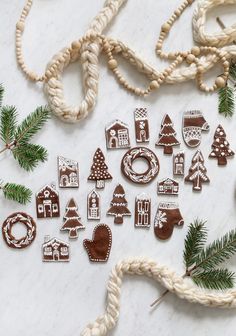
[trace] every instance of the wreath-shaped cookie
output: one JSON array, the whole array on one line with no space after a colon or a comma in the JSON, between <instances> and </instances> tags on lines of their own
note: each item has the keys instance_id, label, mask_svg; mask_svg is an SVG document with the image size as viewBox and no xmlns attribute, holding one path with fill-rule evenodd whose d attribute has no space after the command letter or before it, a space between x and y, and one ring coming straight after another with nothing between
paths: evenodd
<instances>
[{"instance_id":1,"label":"wreath-shaped cookie","mask_svg":"<svg viewBox=\"0 0 236 336\"><path fill-rule=\"evenodd\" d=\"M142 184L146 184L150 182L156 177L159 172L159 167L160 167L158 158L157 157L151 150L145 147L136 147L131 149L130 149L124 156L121 163L121 170L124 175L130 180L135 183ZM145 172L141 173L139 173L135 172L132 166L133 162L137 159L143 159L147 162L148 166L148 168Z\"/></svg>"},{"instance_id":2,"label":"wreath-shaped cookie","mask_svg":"<svg viewBox=\"0 0 236 336\"><path fill-rule=\"evenodd\" d=\"M25 213L21 212L16 212L18 213L14 213L7 218L4 222L2 227L2 231L3 237L7 245L12 248L21 249L25 248L30 245L34 240L36 236L36 224L32 217ZM17 239L12 235L11 231L14 224L16 224L17 223L21 223L25 225L27 229L27 235L19 239Z\"/></svg>"}]
</instances>

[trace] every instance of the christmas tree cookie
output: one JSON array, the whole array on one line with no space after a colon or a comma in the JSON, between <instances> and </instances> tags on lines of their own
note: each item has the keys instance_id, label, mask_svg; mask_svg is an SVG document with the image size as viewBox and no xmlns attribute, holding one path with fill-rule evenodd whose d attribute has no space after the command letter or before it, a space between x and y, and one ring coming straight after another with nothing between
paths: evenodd
<instances>
[{"instance_id":1,"label":"christmas tree cookie","mask_svg":"<svg viewBox=\"0 0 236 336\"><path fill-rule=\"evenodd\" d=\"M204 159L202 154L200 150L198 150L193 157L192 162L192 164L189 170L189 174L185 177L185 182L189 182L193 183L193 190L196 191L201 191L202 189L202 184L210 181L207 175L207 171L205 166L204 165Z\"/></svg>"},{"instance_id":2,"label":"christmas tree cookie","mask_svg":"<svg viewBox=\"0 0 236 336\"><path fill-rule=\"evenodd\" d=\"M214 141L212 145L212 151L209 156L209 158L214 158L218 160L218 165L227 165L227 157L231 157L234 156L234 152L229 148L229 143L226 138L226 134L222 126L220 124L216 129L214 137Z\"/></svg>"},{"instance_id":3,"label":"christmas tree cookie","mask_svg":"<svg viewBox=\"0 0 236 336\"><path fill-rule=\"evenodd\" d=\"M66 212L64 216L64 224L61 229L61 231L65 231L65 230L69 231L69 237L70 239L74 239L78 238L78 230L81 229L86 229L80 221L80 216L78 213L78 207L73 198L71 198L66 207Z\"/></svg>"},{"instance_id":4,"label":"christmas tree cookie","mask_svg":"<svg viewBox=\"0 0 236 336\"><path fill-rule=\"evenodd\" d=\"M123 222L123 217L126 216L131 216L131 213L127 207L128 205L127 201L125 197L125 192L122 186L123 185L118 184L115 189L113 194L113 198L111 202L111 206L109 210L107 211L107 215L110 215L115 217L114 222L116 224L122 224Z\"/></svg>"},{"instance_id":5,"label":"christmas tree cookie","mask_svg":"<svg viewBox=\"0 0 236 336\"><path fill-rule=\"evenodd\" d=\"M91 167L91 172L87 180L96 181L96 188L99 189L103 189L105 186L105 180L109 180L113 178L112 177L108 171L108 168L105 162L105 158L103 153L100 148L98 148L95 153L93 159L93 163Z\"/></svg>"},{"instance_id":6,"label":"christmas tree cookie","mask_svg":"<svg viewBox=\"0 0 236 336\"><path fill-rule=\"evenodd\" d=\"M172 154L173 152L173 146L176 146L180 144L178 140L176 138L176 133L173 127L173 123L170 118L168 114L166 114L162 122L161 126L161 130L159 135L159 139L156 143L156 146L162 146L164 149L164 154Z\"/></svg>"}]
</instances>

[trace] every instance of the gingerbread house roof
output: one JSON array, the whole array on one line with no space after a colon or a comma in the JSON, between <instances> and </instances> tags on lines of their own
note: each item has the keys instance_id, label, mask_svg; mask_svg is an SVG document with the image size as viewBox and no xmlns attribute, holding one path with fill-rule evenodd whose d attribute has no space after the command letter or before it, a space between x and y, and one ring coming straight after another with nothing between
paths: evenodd
<instances>
[{"instance_id":1,"label":"gingerbread house roof","mask_svg":"<svg viewBox=\"0 0 236 336\"><path fill-rule=\"evenodd\" d=\"M160 185L173 185L177 186L179 185L178 182L170 178L166 178L162 180L157 184Z\"/></svg>"},{"instance_id":2,"label":"gingerbread house roof","mask_svg":"<svg viewBox=\"0 0 236 336\"><path fill-rule=\"evenodd\" d=\"M127 129L128 131L128 125L121 121L117 119L115 120L109 124L107 125L106 130L107 131L108 131L116 126L118 128L123 129Z\"/></svg>"},{"instance_id":3,"label":"gingerbread house roof","mask_svg":"<svg viewBox=\"0 0 236 336\"><path fill-rule=\"evenodd\" d=\"M55 185L48 185L50 184L46 185L42 188L40 190L37 194L36 192L36 197L43 198L45 197L44 193L45 191L49 191L51 195L51 197L58 197L58 193L54 186Z\"/></svg>"},{"instance_id":4,"label":"gingerbread house roof","mask_svg":"<svg viewBox=\"0 0 236 336\"><path fill-rule=\"evenodd\" d=\"M99 197L99 196L98 192L94 189L88 194L88 197L91 197L93 194L97 196L96 197L100 198Z\"/></svg>"},{"instance_id":5,"label":"gingerbread house roof","mask_svg":"<svg viewBox=\"0 0 236 336\"><path fill-rule=\"evenodd\" d=\"M139 200L146 201L144 200L150 201L150 199L146 193L142 193L138 195L137 194L137 198L136 196L137 200Z\"/></svg>"},{"instance_id":6,"label":"gingerbread house roof","mask_svg":"<svg viewBox=\"0 0 236 336\"><path fill-rule=\"evenodd\" d=\"M59 239L54 237L55 238L52 238L47 241L43 244L43 248L46 247L52 247L56 245L58 245L64 247L69 247L69 244L68 244L63 241Z\"/></svg>"}]
</instances>

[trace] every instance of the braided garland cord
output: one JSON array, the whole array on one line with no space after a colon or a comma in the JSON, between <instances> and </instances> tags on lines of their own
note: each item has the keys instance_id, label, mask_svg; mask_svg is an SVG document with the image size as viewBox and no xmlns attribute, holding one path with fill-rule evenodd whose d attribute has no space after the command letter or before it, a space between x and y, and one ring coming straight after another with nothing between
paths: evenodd
<instances>
[{"instance_id":1,"label":"braided garland cord","mask_svg":"<svg viewBox=\"0 0 236 336\"><path fill-rule=\"evenodd\" d=\"M102 336L107 335L109 331L115 327L119 319L120 301L121 290L123 278L126 274L131 275L143 275L152 279L157 282L158 282L171 292L176 294L179 298L184 299L192 303L197 303L208 307L229 308L236 308L236 289L233 289L222 292L205 291L194 286L172 271L165 266L162 266L152 260L143 258L134 258L132 259L124 260L117 264L111 273L107 288L107 304L104 314L100 316L92 323L88 324L86 328L82 331L81 336Z\"/></svg>"},{"instance_id":2,"label":"braided garland cord","mask_svg":"<svg viewBox=\"0 0 236 336\"><path fill-rule=\"evenodd\" d=\"M120 8L127 0L107 0L103 8L93 20L84 36L77 41L72 42L71 46L63 49L53 57L46 68L45 74L39 76L27 68L25 64L22 49L22 38L26 20L34 0L27 0L16 26L16 54L17 62L29 80L44 82L44 88L53 113L66 122L74 123L86 117L95 107L98 92L99 74L99 55L102 50L108 58L108 66L120 84L127 90L139 96L147 96L153 91L158 89L164 83L173 84L193 79L195 78L199 89L206 92L214 92L219 88L225 86L229 73L230 62L236 58L236 46L232 44L236 37L236 24L224 29L220 33L210 34L205 33L206 16L208 11L216 6L236 4L236 0L196 0L196 7L192 18L194 40L197 44L190 51L166 53L162 51L163 43L167 37L173 25L182 14L195 0L186 0L176 9L167 22L162 25L156 48L156 53L161 59L165 59L171 62L169 66L161 72L156 70L144 60L139 57L131 48L122 42L103 35L102 33L112 19L117 15ZM82 66L84 97L79 106L70 106L65 102L62 80L63 71L70 63L79 60ZM139 72L143 73L149 81L149 86L145 89L131 86L118 69L118 62L114 57L118 54L123 57ZM203 74L213 67L218 62L222 63L223 73L210 88L203 83Z\"/></svg>"}]
</instances>

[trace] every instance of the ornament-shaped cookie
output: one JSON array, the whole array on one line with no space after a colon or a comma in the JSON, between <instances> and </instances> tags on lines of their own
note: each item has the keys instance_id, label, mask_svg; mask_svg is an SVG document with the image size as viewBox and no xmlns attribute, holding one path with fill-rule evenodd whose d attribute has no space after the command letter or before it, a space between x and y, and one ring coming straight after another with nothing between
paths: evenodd
<instances>
[{"instance_id":1,"label":"ornament-shaped cookie","mask_svg":"<svg viewBox=\"0 0 236 336\"><path fill-rule=\"evenodd\" d=\"M88 254L90 261L95 262L105 262L107 261L109 257L112 244L112 233L109 227L105 224L100 224L95 227L93 234L93 239L91 240L86 239L82 242Z\"/></svg>"},{"instance_id":2,"label":"ornament-shaped cookie","mask_svg":"<svg viewBox=\"0 0 236 336\"><path fill-rule=\"evenodd\" d=\"M82 224L80 220L81 218L79 214L78 213L78 207L76 203L73 198L71 198L66 207L66 212L64 216L64 223L61 229L61 231L68 231L69 233L69 238L72 239L77 239L78 237L78 230L83 229L85 229L84 225Z\"/></svg>"},{"instance_id":3,"label":"ornament-shaped cookie","mask_svg":"<svg viewBox=\"0 0 236 336\"><path fill-rule=\"evenodd\" d=\"M168 114L166 114L163 119L161 126L161 128L158 141L156 142L156 146L162 146L164 149L164 154L172 154L173 152L173 146L177 146L180 144L178 140L176 138L176 132L173 127L173 123Z\"/></svg>"},{"instance_id":4,"label":"ornament-shaped cookie","mask_svg":"<svg viewBox=\"0 0 236 336\"><path fill-rule=\"evenodd\" d=\"M125 197L125 193L124 189L121 184L120 184L116 186L116 187L113 194L113 198L111 202L111 206L107 212L107 215L110 215L115 217L114 219L114 223L117 224L122 224L123 222L123 217L126 216L131 216L131 213L129 209L127 208L128 204L128 203Z\"/></svg>"},{"instance_id":5,"label":"ornament-shaped cookie","mask_svg":"<svg viewBox=\"0 0 236 336\"><path fill-rule=\"evenodd\" d=\"M226 134L222 126L220 125L219 125L216 130L214 136L214 141L212 145L212 151L209 156L209 158L213 158L217 159L218 165L223 165L221 166L227 165L227 158L229 157L233 157L235 153L230 149L229 144L229 143L226 138Z\"/></svg>"},{"instance_id":6,"label":"ornament-shaped cookie","mask_svg":"<svg viewBox=\"0 0 236 336\"><path fill-rule=\"evenodd\" d=\"M193 184L193 190L196 191L201 191L202 189L202 184L205 183L210 182L210 180L207 175L207 170L205 166L204 165L204 159L202 154L200 150L198 150L193 157L191 166L189 169L189 173L185 178L185 182L189 182Z\"/></svg>"},{"instance_id":7,"label":"ornament-shaped cookie","mask_svg":"<svg viewBox=\"0 0 236 336\"><path fill-rule=\"evenodd\" d=\"M105 158L103 153L100 148L98 148L95 153L93 159L93 163L91 167L91 172L88 178L88 180L97 182L96 183L96 188L101 189L103 189L105 186L105 181L107 180L111 180L112 178L111 174L108 171L108 167L105 162Z\"/></svg>"}]
</instances>

